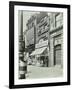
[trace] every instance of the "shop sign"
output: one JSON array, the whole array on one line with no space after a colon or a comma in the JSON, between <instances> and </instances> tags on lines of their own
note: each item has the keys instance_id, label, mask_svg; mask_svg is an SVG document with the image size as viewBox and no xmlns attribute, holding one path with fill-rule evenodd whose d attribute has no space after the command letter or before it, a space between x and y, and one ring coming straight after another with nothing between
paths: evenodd
<instances>
[{"instance_id":1,"label":"shop sign","mask_svg":"<svg viewBox=\"0 0 72 90\"><path fill-rule=\"evenodd\" d=\"M35 48L43 47L48 45L48 40L40 42L39 43L35 45Z\"/></svg>"}]
</instances>

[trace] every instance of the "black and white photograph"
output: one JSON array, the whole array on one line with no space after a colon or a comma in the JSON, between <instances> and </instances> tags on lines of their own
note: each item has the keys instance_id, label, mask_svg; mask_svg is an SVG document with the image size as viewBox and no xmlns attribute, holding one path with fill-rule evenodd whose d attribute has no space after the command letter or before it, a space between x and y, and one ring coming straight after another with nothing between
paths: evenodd
<instances>
[{"instance_id":1,"label":"black and white photograph","mask_svg":"<svg viewBox=\"0 0 72 90\"><path fill-rule=\"evenodd\" d=\"M12 47L14 47L12 52L14 56L12 58L14 58L13 62L11 58L10 66L10 67L13 73L12 72L13 78L13 82L10 76L10 78L11 86L15 87L27 87L27 86L31 87L42 86L42 84L47 86L60 85L69 85L70 81L70 68L70 60L68 54L69 50L68 47L70 42L69 41L68 34L70 30L69 24L70 16L69 18L70 11L69 13L70 7L69 5L59 5L55 6L55 4L41 4L41 5L38 3L16 3L18 2L13 3L11 2L10 6L13 6L9 8L11 8L12 12L10 10L10 17L11 26L13 29L13 35L11 39L13 40L12 45L15 45ZM11 65L11 62L12 62L13 65ZM13 18L12 20L11 18L12 16ZM11 36L11 33L10 34Z\"/></svg>"},{"instance_id":2,"label":"black and white photograph","mask_svg":"<svg viewBox=\"0 0 72 90\"><path fill-rule=\"evenodd\" d=\"M23 79L40 78L45 78L58 77L62 77L63 75L63 13L59 12L39 12L25 11L22 10L18 11L19 18L18 22L19 30L19 79Z\"/></svg>"}]
</instances>

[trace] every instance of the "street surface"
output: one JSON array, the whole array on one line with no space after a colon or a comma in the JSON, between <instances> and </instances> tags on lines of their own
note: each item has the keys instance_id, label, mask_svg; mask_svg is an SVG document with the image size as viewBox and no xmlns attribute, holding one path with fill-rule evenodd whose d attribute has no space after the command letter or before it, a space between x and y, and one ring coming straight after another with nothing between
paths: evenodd
<instances>
[{"instance_id":1,"label":"street surface","mask_svg":"<svg viewBox=\"0 0 72 90\"><path fill-rule=\"evenodd\" d=\"M41 67L29 65L27 67L27 72L26 77L27 79L36 78L44 78L57 77L62 77L63 73L63 69L59 66L49 67Z\"/></svg>"}]
</instances>

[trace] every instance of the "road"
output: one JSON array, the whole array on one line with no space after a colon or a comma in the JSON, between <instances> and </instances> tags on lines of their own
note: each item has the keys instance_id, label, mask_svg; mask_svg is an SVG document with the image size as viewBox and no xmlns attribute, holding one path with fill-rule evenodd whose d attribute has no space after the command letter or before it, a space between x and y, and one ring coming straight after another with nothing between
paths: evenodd
<instances>
[{"instance_id":1,"label":"road","mask_svg":"<svg viewBox=\"0 0 72 90\"><path fill-rule=\"evenodd\" d=\"M26 77L27 79L36 78L44 78L57 77L62 77L63 73L63 69L62 68L58 66L50 67L41 67L29 65L27 67L27 72Z\"/></svg>"}]
</instances>

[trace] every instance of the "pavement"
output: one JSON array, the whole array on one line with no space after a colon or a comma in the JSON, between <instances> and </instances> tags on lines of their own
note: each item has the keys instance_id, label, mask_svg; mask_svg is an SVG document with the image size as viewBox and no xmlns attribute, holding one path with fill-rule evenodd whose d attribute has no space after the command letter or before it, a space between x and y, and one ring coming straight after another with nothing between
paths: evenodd
<instances>
[{"instance_id":1,"label":"pavement","mask_svg":"<svg viewBox=\"0 0 72 90\"><path fill-rule=\"evenodd\" d=\"M62 77L63 73L63 68L59 67L61 66L48 67L42 67L29 65L27 67L27 72L26 77L27 79L31 79L34 78L32 79L37 78L45 78L58 77Z\"/></svg>"}]
</instances>

